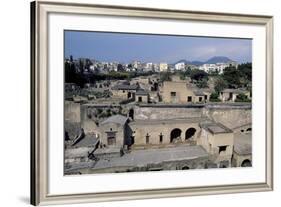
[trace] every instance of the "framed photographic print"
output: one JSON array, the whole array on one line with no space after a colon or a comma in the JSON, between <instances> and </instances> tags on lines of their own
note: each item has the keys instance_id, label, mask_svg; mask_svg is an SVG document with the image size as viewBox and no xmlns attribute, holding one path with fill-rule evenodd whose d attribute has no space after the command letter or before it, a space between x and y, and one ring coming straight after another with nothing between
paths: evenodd
<instances>
[{"instance_id":1,"label":"framed photographic print","mask_svg":"<svg viewBox=\"0 0 281 207\"><path fill-rule=\"evenodd\" d=\"M183 196L256 191L267 191L273 189L273 137L272 133L273 95L272 73L273 69L273 17L267 16L201 12L193 11L113 6L37 1L31 3L31 127L31 201L32 205L47 204L74 203Z\"/></svg>"}]
</instances>

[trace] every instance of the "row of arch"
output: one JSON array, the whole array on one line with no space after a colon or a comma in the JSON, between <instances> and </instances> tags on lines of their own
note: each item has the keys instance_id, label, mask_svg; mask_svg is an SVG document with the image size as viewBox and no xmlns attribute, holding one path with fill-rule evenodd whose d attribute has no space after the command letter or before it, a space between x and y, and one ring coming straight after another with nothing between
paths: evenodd
<instances>
[{"instance_id":1,"label":"row of arch","mask_svg":"<svg viewBox=\"0 0 281 207\"><path fill-rule=\"evenodd\" d=\"M170 134L170 142L172 143L173 141L182 137L182 130L178 128L176 128L172 130ZM195 135L196 131L196 129L192 127L188 129L185 132L185 140L187 140L191 138Z\"/></svg>"}]
</instances>

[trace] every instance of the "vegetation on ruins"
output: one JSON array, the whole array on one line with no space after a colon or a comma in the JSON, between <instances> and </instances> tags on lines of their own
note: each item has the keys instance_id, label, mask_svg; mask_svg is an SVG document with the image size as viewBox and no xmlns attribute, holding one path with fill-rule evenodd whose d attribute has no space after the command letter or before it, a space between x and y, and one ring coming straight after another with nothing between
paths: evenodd
<instances>
[{"instance_id":1,"label":"vegetation on ruins","mask_svg":"<svg viewBox=\"0 0 281 207\"><path fill-rule=\"evenodd\" d=\"M237 68L233 67L226 67L221 75L217 75L216 77L215 84L215 88L214 86L215 91L219 93L220 92L224 89L227 88L245 88L251 92L252 74L252 63L247 63L243 64L239 64Z\"/></svg>"},{"instance_id":2,"label":"vegetation on ruins","mask_svg":"<svg viewBox=\"0 0 281 207\"><path fill-rule=\"evenodd\" d=\"M210 101L213 102L220 102L221 100L219 98L219 93L217 92L213 92L210 96Z\"/></svg>"},{"instance_id":3,"label":"vegetation on ruins","mask_svg":"<svg viewBox=\"0 0 281 207\"><path fill-rule=\"evenodd\" d=\"M118 71L110 71L106 73L102 73L98 71L94 70L95 71L91 71L85 67L81 61L79 62L78 66L73 62L71 62L65 61L65 83L74 83L83 88L86 83L93 83L93 84L99 81L106 80L130 80L133 78L140 76L148 76L154 74L154 72L153 71L141 72L131 71L133 72L124 71L120 65ZM87 69L87 73L85 73L86 68Z\"/></svg>"},{"instance_id":4,"label":"vegetation on ruins","mask_svg":"<svg viewBox=\"0 0 281 207\"><path fill-rule=\"evenodd\" d=\"M219 75L215 81L215 85L214 88L217 93L219 93L224 89L228 87L228 84L226 80L225 80L220 76Z\"/></svg>"},{"instance_id":5,"label":"vegetation on ruins","mask_svg":"<svg viewBox=\"0 0 281 207\"><path fill-rule=\"evenodd\" d=\"M192 69L190 75L191 81L195 83L197 87L201 88L205 88L208 87L208 82L207 84L208 78L208 73L205 72L205 71L197 69Z\"/></svg>"},{"instance_id":6,"label":"vegetation on ruins","mask_svg":"<svg viewBox=\"0 0 281 207\"><path fill-rule=\"evenodd\" d=\"M112 96L112 92L108 89L112 80L127 80L129 81L134 78L141 76L150 76L157 73L154 71L145 71L141 70L133 71L126 71L123 64L117 64L117 71L113 71L103 70L99 64L92 70L90 70L91 61L86 59L83 61L74 62L71 56L70 61L65 61L65 83L73 83L80 87L74 91L69 90L65 92L66 99L70 99L74 95L78 95L88 97L89 100L93 99L108 98ZM226 67L220 75L218 71L206 72L197 68L193 68L186 66L184 70L170 71L169 69L165 72L158 72L159 77L158 81L162 82L165 81L172 81L172 76L177 76L182 80L186 80L190 79L193 84L200 88L210 88L213 92L210 97L210 101L215 102L219 101L219 95L223 90L228 88L233 89L245 89L251 93L252 77L252 63L242 63L236 67L232 66ZM246 102L250 101L244 93L237 96L236 102ZM151 81L150 84L155 84L151 87L151 91L158 91L158 82L152 83ZM126 100L120 104L126 104L131 102ZM133 68L132 64L130 64L126 67ZM93 90L93 88L98 88L99 90ZM86 85L90 83L90 87ZM106 117L106 114L102 115Z\"/></svg>"},{"instance_id":7,"label":"vegetation on ruins","mask_svg":"<svg viewBox=\"0 0 281 207\"><path fill-rule=\"evenodd\" d=\"M238 94L236 97L235 102L249 102L252 100L248 99L248 98L249 97L244 94Z\"/></svg>"},{"instance_id":8,"label":"vegetation on ruins","mask_svg":"<svg viewBox=\"0 0 281 207\"><path fill-rule=\"evenodd\" d=\"M252 77L252 63L247 63L243 64L239 64L237 68L233 67L227 67L225 68L223 73L221 76L227 83L228 88L238 88L247 87L250 83L251 85Z\"/></svg>"},{"instance_id":9,"label":"vegetation on ruins","mask_svg":"<svg viewBox=\"0 0 281 207\"><path fill-rule=\"evenodd\" d=\"M171 75L172 75L171 72L161 72L160 75L160 81L162 82L167 81L171 81L172 80Z\"/></svg>"}]
</instances>

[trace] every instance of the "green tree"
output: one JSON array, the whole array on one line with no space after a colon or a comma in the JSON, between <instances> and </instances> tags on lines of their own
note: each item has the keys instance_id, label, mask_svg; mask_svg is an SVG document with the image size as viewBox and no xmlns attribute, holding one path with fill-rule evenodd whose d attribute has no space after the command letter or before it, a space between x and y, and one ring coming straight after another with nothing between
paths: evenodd
<instances>
[{"instance_id":1,"label":"green tree","mask_svg":"<svg viewBox=\"0 0 281 207\"><path fill-rule=\"evenodd\" d=\"M171 73L169 72L161 72L160 75L160 81L163 81L161 82L166 81L171 81L172 80L171 77Z\"/></svg>"},{"instance_id":2,"label":"green tree","mask_svg":"<svg viewBox=\"0 0 281 207\"><path fill-rule=\"evenodd\" d=\"M240 87L241 83L240 78L241 78L241 74L240 71L233 66L229 66L231 67L226 67L224 70L223 75L222 73L222 77L226 82L227 80L228 86L228 87L232 88L236 88Z\"/></svg>"},{"instance_id":3,"label":"green tree","mask_svg":"<svg viewBox=\"0 0 281 207\"><path fill-rule=\"evenodd\" d=\"M215 81L215 88L214 86L215 91L219 93L220 92L224 89L227 88L228 84L227 81L225 81L222 77L218 77Z\"/></svg>"},{"instance_id":4,"label":"green tree","mask_svg":"<svg viewBox=\"0 0 281 207\"><path fill-rule=\"evenodd\" d=\"M208 81L208 75L205 71L197 69L195 69L191 71L190 78L193 80L199 81L200 80L207 79Z\"/></svg>"},{"instance_id":5,"label":"green tree","mask_svg":"<svg viewBox=\"0 0 281 207\"><path fill-rule=\"evenodd\" d=\"M242 76L250 82L252 81L252 63L242 63L244 64L239 64L238 66L238 70L239 70Z\"/></svg>"},{"instance_id":6,"label":"green tree","mask_svg":"<svg viewBox=\"0 0 281 207\"><path fill-rule=\"evenodd\" d=\"M190 76L192 72L192 70L190 66L189 66L185 69L184 74L185 76L190 77Z\"/></svg>"},{"instance_id":7,"label":"green tree","mask_svg":"<svg viewBox=\"0 0 281 207\"><path fill-rule=\"evenodd\" d=\"M122 64L118 64L117 67L117 71L123 71L123 65Z\"/></svg>"},{"instance_id":8,"label":"green tree","mask_svg":"<svg viewBox=\"0 0 281 207\"><path fill-rule=\"evenodd\" d=\"M65 62L64 67L65 65L65 82L68 83L77 83L77 76L75 67L74 63Z\"/></svg>"},{"instance_id":9,"label":"green tree","mask_svg":"<svg viewBox=\"0 0 281 207\"><path fill-rule=\"evenodd\" d=\"M238 94L236 97L235 102L249 102L252 100L248 99L248 95L247 97L246 95L241 93L242 94Z\"/></svg>"},{"instance_id":10,"label":"green tree","mask_svg":"<svg viewBox=\"0 0 281 207\"><path fill-rule=\"evenodd\" d=\"M241 86L243 87L247 87L251 86L252 78L252 63L243 63L238 65L238 69L241 75Z\"/></svg>"},{"instance_id":11,"label":"green tree","mask_svg":"<svg viewBox=\"0 0 281 207\"><path fill-rule=\"evenodd\" d=\"M85 66L83 61L81 60L83 59L79 59L79 71L82 75L83 74Z\"/></svg>"},{"instance_id":12,"label":"green tree","mask_svg":"<svg viewBox=\"0 0 281 207\"><path fill-rule=\"evenodd\" d=\"M201 79L203 80L198 80L196 84L197 87L202 88L207 88L208 86L208 84L207 79Z\"/></svg>"},{"instance_id":13,"label":"green tree","mask_svg":"<svg viewBox=\"0 0 281 207\"><path fill-rule=\"evenodd\" d=\"M213 92L210 96L210 101L213 102L220 102L221 100L219 98L219 93L217 92Z\"/></svg>"}]
</instances>

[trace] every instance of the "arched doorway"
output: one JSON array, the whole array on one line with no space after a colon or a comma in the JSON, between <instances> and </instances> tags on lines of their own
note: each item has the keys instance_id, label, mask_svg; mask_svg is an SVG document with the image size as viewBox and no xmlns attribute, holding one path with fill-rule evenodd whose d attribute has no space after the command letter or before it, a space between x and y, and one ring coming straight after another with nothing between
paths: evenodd
<instances>
[{"instance_id":1,"label":"arched doorway","mask_svg":"<svg viewBox=\"0 0 281 207\"><path fill-rule=\"evenodd\" d=\"M186 130L185 136L185 140L187 140L194 136L196 131L196 129L194 128L190 128Z\"/></svg>"},{"instance_id":2,"label":"arched doorway","mask_svg":"<svg viewBox=\"0 0 281 207\"><path fill-rule=\"evenodd\" d=\"M187 166L184 166L183 165L182 170L188 170L191 169Z\"/></svg>"},{"instance_id":3,"label":"arched doorway","mask_svg":"<svg viewBox=\"0 0 281 207\"><path fill-rule=\"evenodd\" d=\"M176 141L176 140L180 140L181 136L181 130L178 128L176 128L172 130L170 136L170 142L172 143Z\"/></svg>"},{"instance_id":4,"label":"arched doorway","mask_svg":"<svg viewBox=\"0 0 281 207\"><path fill-rule=\"evenodd\" d=\"M246 159L242 162L241 167L251 167L252 165L251 161L248 159Z\"/></svg>"}]
</instances>

